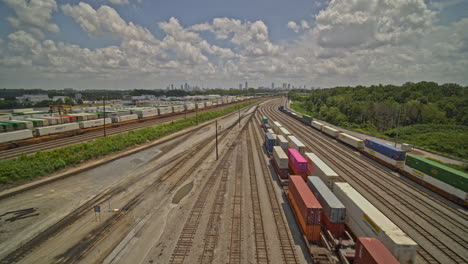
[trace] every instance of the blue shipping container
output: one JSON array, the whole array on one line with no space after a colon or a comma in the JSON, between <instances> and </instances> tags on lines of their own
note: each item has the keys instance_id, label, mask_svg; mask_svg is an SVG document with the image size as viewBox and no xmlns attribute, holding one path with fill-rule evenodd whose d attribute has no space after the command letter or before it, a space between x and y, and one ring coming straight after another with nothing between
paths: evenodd
<instances>
[{"instance_id":1,"label":"blue shipping container","mask_svg":"<svg viewBox=\"0 0 468 264\"><path fill-rule=\"evenodd\" d=\"M406 156L406 152L400 149L384 143L373 139L366 139L365 142L365 146L369 149L373 150L391 159L399 161L404 161Z\"/></svg>"},{"instance_id":2,"label":"blue shipping container","mask_svg":"<svg viewBox=\"0 0 468 264\"><path fill-rule=\"evenodd\" d=\"M265 140L264 144L267 151L271 153L273 152L273 148L275 145L275 139L272 134L267 132L266 134L265 132Z\"/></svg>"},{"instance_id":3,"label":"blue shipping container","mask_svg":"<svg viewBox=\"0 0 468 264\"><path fill-rule=\"evenodd\" d=\"M279 108L280 111L283 111L284 110L284 106L282 105L280 105Z\"/></svg>"},{"instance_id":4,"label":"blue shipping container","mask_svg":"<svg viewBox=\"0 0 468 264\"><path fill-rule=\"evenodd\" d=\"M269 124L265 123L264 126L265 131L272 128L271 127Z\"/></svg>"}]
</instances>

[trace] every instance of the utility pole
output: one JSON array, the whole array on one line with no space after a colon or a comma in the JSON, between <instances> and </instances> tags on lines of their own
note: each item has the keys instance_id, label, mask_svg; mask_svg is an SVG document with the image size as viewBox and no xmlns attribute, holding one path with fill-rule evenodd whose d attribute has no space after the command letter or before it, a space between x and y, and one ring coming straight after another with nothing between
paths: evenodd
<instances>
[{"instance_id":1,"label":"utility pole","mask_svg":"<svg viewBox=\"0 0 468 264\"><path fill-rule=\"evenodd\" d=\"M105 108L106 110L105 105L105 96L103 96L103 107L104 111L103 109L104 116L103 114L104 122L104 137L106 137L106 114L105 110L106 112Z\"/></svg>"},{"instance_id":2,"label":"utility pole","mask_svg":"<svg viewBox=\"0 0 468 264\"><path fill-rule=\"evenodd\" d=\"M196 123L198 126L198 107L196 110Z\"/></svg>"},{"instance_id":3,"label":"utility pole","mask_svg":"<svg viewBox=\"0 0 468 264\"><path fill-rule=\"evenodd\" d=\"M216 118L215 122L216 128L216 160L218 160L218 123Z\"/></svg>"},{"instance_id":4,"label":"utility pole","mask_svg":"<svg viewBox=\"0 0 468 264\"><path fill-rule=\"evenodd\" d=\"M240 113L240 105L238 109L239 119L238 121L239 125L239 129L241 127L240 120L241 122Z\"/></svg>"},{"instance_id":5,"label":"utility pole","mask_svg":"<svg viewBox=\"0 0 468 264\"><path fill-rule=\"evenodd\" d=\"M400 121L401 109L401 105L399 105L399 109L397 123L396 137L394 147L398 146L397 145L398 140L399 136L399 125Z\"/></svg>"}]
</instances>

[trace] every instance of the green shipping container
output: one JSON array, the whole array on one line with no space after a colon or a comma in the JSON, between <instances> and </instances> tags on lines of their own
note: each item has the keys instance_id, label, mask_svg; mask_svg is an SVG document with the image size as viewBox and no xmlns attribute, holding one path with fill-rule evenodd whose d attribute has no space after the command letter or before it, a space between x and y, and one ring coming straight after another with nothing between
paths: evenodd
<instances>
[{"instance_id":1,"label":"green shipping container","mask_svg":"<svg viewBox=\"0 0 468 264\"><path fill-rule=\"evenodd\" d=\"M268 118L265 116L263 116L262 119L264 124L267 124L268 122Z\"/></svg>"},{"instance_id":2,"label":"green shipping container","mask_svg":"<svg viewBox=\"0 0 468 264\"><path fill-rule=\"evenodd\" d=\"M4 132L8 132L13 131L15 130L13 124L4 122L0 122L2 128L0 129Z\"/></svg>"},{"instance_id":3,"label":"green shipping container","mask_svg":"<svg viewBox=\"0 0 468 264\"><path fill-rule=\"evenodd\" d=\"M312 116L305 114L301 117L304 119L310 121L312 121Z\"/></svg>"},{"instance_id":4,"label":"green shipping container","mask_svg":"<svg viewBox=\"0 0 468 264\"><path fill-rule=\"evenodd\" d=\"M417 155L407 154L406 160L405 164L410 167L420 171L441 181L457 188L465 192L468 192L468 174L451 168L430 160Z\"/></svg>"},{"instance_id":5,"label":"green shipping container","mask_svg":"<svg viewBox=\"0 0 468 264\"><path fill-rule=\"evenodd\" d=\"M13 125L15 131L16 130L22 130L27 129L26 124L22 122L10 121L4 121L5 123L9 123Z\"/></svg>"}]
</instances>

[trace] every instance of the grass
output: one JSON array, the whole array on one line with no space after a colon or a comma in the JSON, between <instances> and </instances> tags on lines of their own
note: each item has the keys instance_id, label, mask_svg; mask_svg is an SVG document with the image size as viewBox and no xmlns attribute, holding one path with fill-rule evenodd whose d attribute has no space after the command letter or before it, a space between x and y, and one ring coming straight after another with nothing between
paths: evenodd
<instances>
[{"instance_id":1,"label":"grass","mask_svg":"<svg viewBox=\"0 0 468 264\"><path fill-rule=\"evenodd\" d=\"M241 108L254 104L259 101L253 101L229 107L219 110L198 113L198 122L196 116L192 116L165 123L136 130L120 134L97 139L93 141L67 146L49 151L45 152L40 152L30 155L22 155L16 158L0 160L0 185L10 184L50 174L62 169L93 159L124 150L137 145L152 141L206 121L220 117L233 112Z\"/></svg>"}]
</instances>

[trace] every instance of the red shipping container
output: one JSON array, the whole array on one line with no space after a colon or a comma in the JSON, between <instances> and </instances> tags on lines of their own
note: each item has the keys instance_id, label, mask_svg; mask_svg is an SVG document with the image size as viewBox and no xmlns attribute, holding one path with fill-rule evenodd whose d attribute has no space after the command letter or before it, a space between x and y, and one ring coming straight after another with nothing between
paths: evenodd
<instances>
[{"instance_id":1,"label":"red shipping container","mask_svg":"<svg viewBox=\"0 0 468 264\"><path fill-rule=\"evenodd\" d=\"M393 256L387 248L376 238L359 237L356 246L355 251L355 255L354 264L399 264L398 260Z\"/></svg>"},{"instance_id":2,"label":"red shipping container","mask_svg":"<svg viewBox=\"0 0 468 264\"><path fill-rule=\"evenodd\" d=\"M322 207L307 185L304 181L301 176L294 175L290 175L289 180L289 190L298 207L298 210L305 221L305 225L320 225L322 216Z\"/></svg>"},{"instance_id":3,"label":"red shipping container","mask_svg":"<svg viewBox=\"0 0 468 264\"><path fill-rule=\"evenodd\" d=\"M338 239L340 238L344 238L345 226L344 222L342 223L332 223L330 222L325 214L322 214L322 224L325 230L328 230L334 237Z\"/></svg>"},{"instance_id":4,"label":"red shipping container","mask_svg":"<svg viewBox=\"0 0 468 264\"><path fill-rule=\"evenodd\" d=\"M291 192L288 192L288 198L290 202L292 205L294 213L299 223L300 228L302 232L305 236L307 240L315 242L320 242L320 233L321 229L320 225L309 225L305 224L304 219L303 219L296 202L292 196Z\"/></svg>"},{"instance_id":5,"label":"red shipping container","mask_svg":"<svg viewBox=\"0 0 468 264\"><path fill-rule=\"evenodd\" d=\"M289 171L288 169L284 168L279 168L279 167L275 159L272 159L272 162L274 166L276 172L282 180L283 179L288 179Z\"/></svg>"},{"instance_id":6,"label":"red shipping container","mask_svg":"<svg viewBox=\"0 0 468 264\"><path fill-rule=\"evenodd\" d=\"M75 116L60 115L56 115L56 116L61 117L65 117L69 118L70 122L76 122L77 121L77 117Z\"/></svg>"},{"instance_id":7,"label":"red shipping container","mask_svg":"<svg viewBox=\"0 0 468 264\"><path fill-rule=\"evenodd\" d=\"M294 149L288 149L288 154L287 152L290 167L294 169L295 172L299 174L303 174L307 173L307 160L302 156L298 150Z\"/></svg>"}]
</instances>

